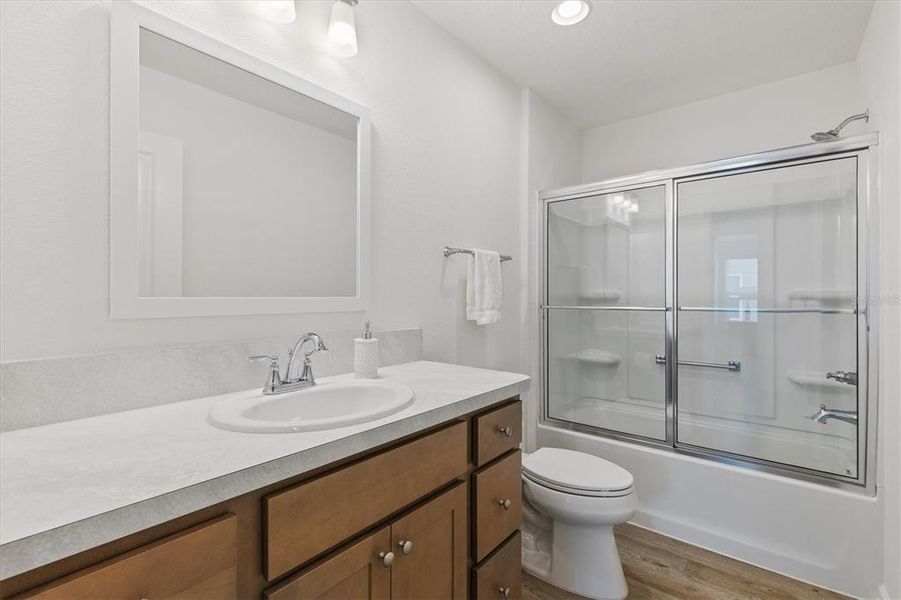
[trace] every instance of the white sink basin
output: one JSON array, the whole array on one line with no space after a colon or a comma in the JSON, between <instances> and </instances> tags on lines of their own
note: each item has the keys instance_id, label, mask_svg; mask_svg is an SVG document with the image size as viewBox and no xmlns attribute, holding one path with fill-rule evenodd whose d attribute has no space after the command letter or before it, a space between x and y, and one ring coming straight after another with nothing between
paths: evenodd
<instances>
[{"instance_id":1,"label":"white sink basin","mask_svg":"<svg viewBox=\"0 0 901 600\"><path fill-rule=\"evenodd\" d=\"M210 423L220 428L237 431L261 433L279 433L323 430L372 421L395 413L411 405L414 399L414 392L407 386L387 381L350 379L323 382L306 389L275 395L263 395L260 391L222 401L210 410L208 418Z\"/></svg>"}]
</instances>

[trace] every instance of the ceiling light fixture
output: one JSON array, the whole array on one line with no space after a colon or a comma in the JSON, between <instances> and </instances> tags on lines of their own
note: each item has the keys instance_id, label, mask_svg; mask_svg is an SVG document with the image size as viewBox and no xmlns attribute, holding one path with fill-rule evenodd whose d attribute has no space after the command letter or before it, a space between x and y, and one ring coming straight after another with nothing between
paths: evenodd
<instances>
[{"instance_id":1,"label":"ceiling light fixture","mask_svg":"<svg viewBox=\"0 0 901 600\"><path fill-rule=\"evenodd\" d=\"M262 10L267 18L272 21L279 23L290 23L296 20L295 4L294 0L267 0L261 3Z\"/></svg>"},{"instance_id":2,"label":"ceiling light fixture","mask_svg":"<svg viewBox=\"0 0 901 600\"><path fill-rule=\"evenodd\" d=\"M357 54L358 50L353 6L357 5L357 0L336 0L331 9L328 31L328 36L335 53L344 57L351 57Z\"/></svg>"},{"instance_id":3,"label":"ceiling light fixture","mask_svg":"<svg viewBox=\"0 0 901 600\"><path fill-rule=\"evenodd\" d=\"M551 18L554 23L563 26L573 25L580 22L586 18L590 11L590 5L585 0L564 0L557 5L553 10L551 14Z\"/></svg>"}]
</instances>

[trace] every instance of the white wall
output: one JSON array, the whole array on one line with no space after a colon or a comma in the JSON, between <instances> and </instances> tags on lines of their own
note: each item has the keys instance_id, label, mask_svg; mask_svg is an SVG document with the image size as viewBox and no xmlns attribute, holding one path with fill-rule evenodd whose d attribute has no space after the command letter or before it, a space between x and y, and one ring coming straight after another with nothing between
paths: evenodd
<instances>
[{"instance_id":1,"label":"white wall","mask_svg":"<svg viewBox=\"0 0 901 600\"><path fill-rule=\"evenodd\" d=\"M523 232L520 251L522 255L522 313L520 361L522 372L529 374L535 383L529 392L523 395L525 432L524 440L526 449L532 450L536 446L535 427L540 411L538 402L539 360L539 281L537 277L540 248L532 236L540 220L539 191L578 183L581 161L581 130L531 90L524 89L521 96L523 137L520 178L522 203L520 211L521 227Z\"/></svg>"},{"instance_id":2,"label":"white wall","mask_svg":"<svg viewBox=\"0 0 901 600\"><path fill-rule=\"evenodd\" d=\"M850 114L862 112L866 106L861 94L855 64L851 62L826 69L594 128L584 131L582 181L588 182L650 170L687 165L777 148L809 143L811 133L830 129ZM844 130L845 135L863 131L864 125L855 122Z\"/></svg>"},{"instance_id":3,"label":"white wall","mask_svg":"<svg viewBox=\"0 0 901 600\"><path fill-rule=\"evenodd\" d=\"M857 60L863 94L871 112L870 126L880 131L879 166L880 170L879 237L879 288L871 305L878 309L880 341L879 378L880 410L880 467L879 488L884 500L884 594L891 598L901 598L901 436L901 384L899 370L899 342L901 338L901 307L897 299L901 290L901 263L898 259L901 246L901 186L898 181L901 176L901 80L901 6L896 2L876 2Z\"/></svg>"},{"instance_id":4,"label":"white wall","mask_svg":"<svg viewBox=\"0 0 901 600\"><path fill-rule=\"evenodd\" d=\"M515 255L520 246L518 165L520 90L407 2L362 2L356 9L360 55L346 60L324 52L329 3L297 3L298 19L291 25L272 24L259 16L255 2L146 2L155 10L372 109L373 297L368 317L380 328L423 327L426 358L512 369L519 365L520 274L505 264L506 297L503 323L483 328L463 322L465 262L461 256L445 260L440 253L444 244L492 248ZM0 180L3 189L0 204L0 356L4 361L142 347L276 336L313 329L337 331L358 328L363 314L338 314L113 321L108 318L109 2L94 1L0 2L0 114Z\"/></svg>"}]
</instances>

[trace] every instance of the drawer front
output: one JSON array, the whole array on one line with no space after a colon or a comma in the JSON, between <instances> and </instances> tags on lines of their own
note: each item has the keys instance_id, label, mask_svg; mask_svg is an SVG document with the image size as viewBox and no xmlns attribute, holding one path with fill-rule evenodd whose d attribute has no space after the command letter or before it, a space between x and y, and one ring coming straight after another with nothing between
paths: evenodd
<instances>
[{"instance_id":1,"label":"drawer front","mask_svg":"<svg viewBox=\"0 0 901 600\"><path fill-rule=\"evenodd\" d=\"M473 586L476 600L520 600L522 595L521 544L521 534L517 532L509 539L494 553L486 559L484 563L474 568L474 579Z\"/></svg>"},{"instance_id":2,"label":"drawer front","mask_svg":"<svg viewBox=\"0 0 901 600\"><path fill-rule=\"evenodd\" d=\"M264 498L265 530L265 570L267 579L271 581L357 534L447 483L467 473L467 423L461 422L444 429L307 482Z\"/></svg>"},{"instance_id":3,"label":"drawer front","mask_svg":"<svg viewBox=\"0 0 901 600\"><path fill-rule=\"evenodd\" d=\"M476 562L480 562L505 539L520 527L522 514L521 451L516 451L498 462L476 473L474 477L475 482L474 505L476 526L474 552Z\"/></svg>"},{"instance_id":4,"label":"drawer front","mask_svg":"<svg viewBox=\"0 0 901 600\"><path fill-rule=\"evenodd\" d=\"M226 600L237 598L237 518L232 514L215 519L71 575L19 596L24 599L58 600L134 599L149 598L155 600L169 599L196 600L211 598Z\"/></svg>"},{"instance_id":5,"label":"drawer front","mask_svg":"<svg viewBox=\"0 0 901 600\"><path fill-rule=\"evenodd\" d=\"M521 442L522 402L518 401L478 416L474 418L474 436L475 440L474 455L474 461L477 466L485 464L508 451L517 448Z\"/></svg>"}]
</instances>

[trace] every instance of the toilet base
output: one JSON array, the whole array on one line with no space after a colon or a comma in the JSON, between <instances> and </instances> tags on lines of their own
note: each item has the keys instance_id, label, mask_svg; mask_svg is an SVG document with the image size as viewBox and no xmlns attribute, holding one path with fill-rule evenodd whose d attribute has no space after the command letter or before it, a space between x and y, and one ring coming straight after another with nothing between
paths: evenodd
<instances>
[{"instance_id":1,"label":"toilet base","mask_svg":"<svg viewBox=\"0 0 901 600\"><path fill-rule=\"evenodd\" d=\"M612 526L596 527L586 527L582 525L571 525L557 521L553 526L553 546L551 566L548 581L554 585L568 591L597 600L621 600L627 597L628 590L615 541Z\"/></svg>"}]
</instances>

